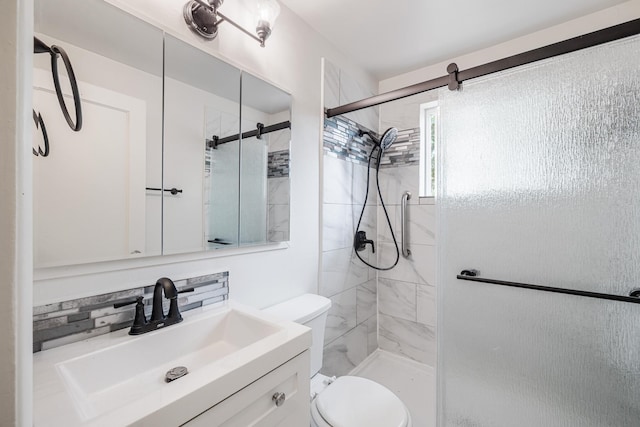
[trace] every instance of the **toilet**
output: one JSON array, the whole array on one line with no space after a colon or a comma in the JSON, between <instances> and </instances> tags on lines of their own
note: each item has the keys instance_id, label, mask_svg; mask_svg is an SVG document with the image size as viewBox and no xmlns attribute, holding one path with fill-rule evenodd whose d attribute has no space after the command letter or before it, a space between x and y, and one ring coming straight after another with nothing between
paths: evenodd
<instances>
[{"instance_id":1,"label":"toilet","mask_svg":"<svg viewBox=\"0 0 640 427\"><path fill-rule=\"evenodd\" d=\"M346 376L330 378L319 373L322 363L325 325L331 302L328 298L312 294L306 294L262 310L275 317L296 322L310 327L312 331L311 362L310 376L311 380L311 427L412 427L410 413L402 401L390 390L374 381L354 376Z\"/></svg>"}]
</instances>

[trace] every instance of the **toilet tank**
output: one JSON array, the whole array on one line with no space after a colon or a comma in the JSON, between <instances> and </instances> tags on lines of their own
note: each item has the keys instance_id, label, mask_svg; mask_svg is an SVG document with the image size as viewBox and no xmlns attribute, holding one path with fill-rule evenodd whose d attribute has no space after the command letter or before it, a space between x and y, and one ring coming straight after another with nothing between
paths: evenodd
<instances>
[{"instance_id":1,"label":"toilet tank","mask_svg":"<svg viewBox=\"0 0 640 427\"><path fill-rule=\"evenodd\" d=\"M328 298L313 294L307 294L291 299L265 309L263 311L281 319L300 323L312 329L312 345L310 350L311 356L311 377L320 371L322 364L325 328L327 316L332 303Z\"/></svg>"}]
</instances>

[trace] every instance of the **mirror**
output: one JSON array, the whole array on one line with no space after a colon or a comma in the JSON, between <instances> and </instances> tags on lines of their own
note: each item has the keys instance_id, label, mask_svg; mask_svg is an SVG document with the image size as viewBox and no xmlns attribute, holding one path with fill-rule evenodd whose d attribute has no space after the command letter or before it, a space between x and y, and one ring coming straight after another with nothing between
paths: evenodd
<instances>
[{"instance_id":1,"label":"mirror","mask_svg":"<svg viewBox=\"0 0 640 427\"><path fill-rule=\"evenodd\" d=\"M183 192L175 194L165 193L164 212L164 254L200 251L238 246L240 141L229 137L237 135L240 124L240 71L201 50L166 34L165 45L165 111L164 184L166 189L177 188Z\"/></svg>"},{"instance_id":2,"label":"mirror","mask_svg":"<svg viewBox=\"0 0 640 427\"><path fill-rule=\"evenodd\" d=\"M242 73L242 128L240 190L240 245L244 246L285 241L289 241L289 151L291 135L291 95L247 73Z\"/></svg>"},{"instance_id":3,"label":"mirror","mask_svg":"<svg viewBox=\"0 0 640 427\"><path fill-rule=\"evenodd\" d=\"M149 256L194 252L289 241L289 162L291 95L101 0L35 0L35 34L45 45L34 57L34 268L45 268ZM82 114L82 126L73 127L75 93L61 53L56 64L61 85L58 91L52 79L51 45L65 49L76 78ZM63 110L68 107L70 119L65 118Z\"/></svg>"},{"instance_id":4,"label":"mirror","mask_svg":"<svg viewBox=\"0 0 640 427\"><path fill-rule=\"evenodd\" d=\"M51 55L47 52L34 54L33 87L34 115L43 119L34 126L34 154L33 163L34 191L34 266L40 268L121 259L161 254L161 192L144 189L161 186L163 32L101 0L59 0L55 1L35 0L35 35L48 46L57 45L67 53L76 78L82 110L82 126L77 133L65 121L52 79ZM57 60L61 94L72 118L76 118L73 93L63 58ZM45 127L50 150L44 157L44 134L42 123Z\"/></svg>"}]
</instances>

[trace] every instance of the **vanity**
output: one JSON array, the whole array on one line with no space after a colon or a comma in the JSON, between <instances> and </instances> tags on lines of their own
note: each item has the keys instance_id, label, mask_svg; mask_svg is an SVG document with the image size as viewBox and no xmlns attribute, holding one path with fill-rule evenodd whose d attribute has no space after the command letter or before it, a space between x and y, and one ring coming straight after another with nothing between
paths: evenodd
<instances>
[{"instance_id":1,"label":"vanity","mask_svg":"<svg viewBox=\"0 0 640 427\"><path fill-rule=\"evenodd\" d=\"M129 336L126 329L34 354L34 426L118 426L123 425L146 426L261 426L300 427L309 423L309 377L311 334L309 328L290 322L282 322L258 310L228 301L184 313L184 322L138 336ZM167 382L167 373L177 367L184 367L189 373Z\"/></svg>"}]
</instances>

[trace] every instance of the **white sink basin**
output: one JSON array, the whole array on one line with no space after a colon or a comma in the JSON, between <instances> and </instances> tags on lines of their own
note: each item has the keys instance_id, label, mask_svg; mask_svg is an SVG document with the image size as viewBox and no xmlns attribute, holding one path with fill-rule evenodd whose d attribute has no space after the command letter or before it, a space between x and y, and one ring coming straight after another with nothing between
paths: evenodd
<instances>
[{"instance_id":1,"label":"white sink basin","mask_svg":"<svg viewBox=\"0 0 640 427\"><path fill-rule=\"evenodd\" d=\"M250 377L264 371L265 364L276 367L308 348L311 344L308 329L290 322L279 322L256 310L225 302L221 308L194 310L199 313L184 313L184 322L139 336L127 336L127 329L34 355L34 413L35 425L58 425L53 420L60 416L60 425L127 425L144 420L144 425L154 425L153 420L161 420L164 425L178 425L223 399L236 390L256 379ZM166 371L178 366L185 366L190 373L170 383L165 382Z\"/></svg>"}]
</instances>

